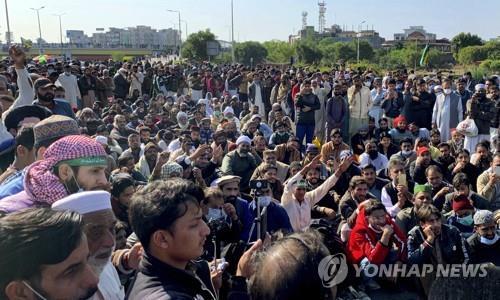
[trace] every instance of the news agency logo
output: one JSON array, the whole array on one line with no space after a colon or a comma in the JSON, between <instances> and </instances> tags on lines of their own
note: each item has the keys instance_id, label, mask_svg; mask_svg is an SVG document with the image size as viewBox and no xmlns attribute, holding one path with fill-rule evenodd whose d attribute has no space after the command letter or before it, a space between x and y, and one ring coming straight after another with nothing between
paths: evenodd
<instances>
[{"instance_id":1,"label":"news agency logo","mask_svg":"<svg viewBox=\"0 0 500 300\"><path fill-rule=\"evenodd\" d=\"M324 287L329 288L333 287L343 282L346 278L348 274L348 267L346 258L344 254L340 253L339 254L331 255L324 257L320 262L318 268L318 273Z\"/></svg>"}]
</instances>

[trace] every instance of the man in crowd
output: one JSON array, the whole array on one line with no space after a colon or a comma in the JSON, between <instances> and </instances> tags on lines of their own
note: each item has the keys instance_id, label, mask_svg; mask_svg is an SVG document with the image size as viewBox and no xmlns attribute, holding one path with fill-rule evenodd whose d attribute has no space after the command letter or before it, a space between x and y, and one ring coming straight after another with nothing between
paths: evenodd
<instances>
[{"instance_id":1,"label":"man in crowd","mask_svg":"<svg viewBox=\"0 0 500 300\"><path fill-rule=\"evenodd\" d=\"M0 211L11 212L38 205L49 205L66 196L84 190L106 189L108 184L105 174L105 170L107 166L106 154L102 145L90 138L83 136L76 136L72 135L60 139L50 146L45 152L42 159L30 165L26 170L23 190L0 201Z\"/></svg>"},{"instance_id":2,"label":"man in crowd","mask_svg":"<svg viewBox=\"0 0 500 300\"><path fill-rule=\"evenodd\" d=\"M448 79L444 79L442 85L443 93L437 94L432 117L432 127L440 130L441 136L441 141L444 142L448 141L451 137L451 128L456 128L459 122L463 121L463 108L460 95L451 91L451 81Z\"/></svg>"},{"instance_id":3,"label":"man in crowd","mask_svg":"<svg viewBox=\"0 0 500 300\"><path fill-rule=\"evenodd\" d=\"M89 262L94 272L99 278L98 290L92 299L107 299L120 300L124 299L124 290L121 284L117 272L110 259L115 245L115 228L116 219L111 206L110 194L105 191L91 191L87 192L82 192L70 195L52 204L52 209L58 211L72 211L81 214L84 223L85 233L87 238L89 253ZM132 259L137 265L138 257L129 257L127 264L132 264Z\"/></svg>"},{"instance_id":4,"label":"man in crowd","mask_svg":"<svg viewBox=\"0 0 500 300\"><path fill-rule=\"evenodd\" d=\"M79 98L81 101L81 96L80 91L78 86L77 77L71 73L71 65L65 63L64 68L64 73L60 74L55 84L64 88L65 94L65 98L69 102L72 109L78 109L78 104Z\"/></svg>"},{"instance_id":5,"label":"man in crowd","mask_svg":"<svg viewBox=\"0 0 500 300\"><path fill-rule=\"evenodd\" d=\"M240 136L236 142L238 148L230 152L224 156L222 163L221 170L224 175L233 175L241 177L240 187L243 191L247 190L250 179L253 172L257 166L256 160L254 156L251 152L251 140L246 136Z\"/></svg>"},{"instance_id":6,"label":"man in crowd","mask_svg":"<svg viewBox=\"0 0 500 300\"><path fill-rule=\"evenodd\" d=\"M500 258L498 254L500 250L500 236L494 220L493 213L487 210L478 210L474 215L474 231L476 232L467 239L467 244L471 263L492 263L497 266L500 266Z\"/></svg>"},{"instance_id":7,"label":"man in crowd","mask_svg":"<svg viewBox=\"0 0 500 300\"><path fill-rule=\"evenodd\" d=\"M371 93L369 87L363 86L361 78L358 74L352 77L353 84L347 91L349 110L350 117L349 122L349 136L351 137L358 132L359 128L364 126L368 126L368 112L372 105Z\"/></svg>"},{"instance_id":8,"label":"man in crowd","mask_svg":"<svg viewBox=\"0 0 500 300\"><path fill-rule=\"evenodd\" d=\"M32 208L0 218L0 248L2 255L0 259L0 298L9 300L22 299L88 299L97 292L98 277L92 269L89 260L89 248L82 218L79 214L67 211L54 211L49 208Z\"/></svg>"}]
</instances>

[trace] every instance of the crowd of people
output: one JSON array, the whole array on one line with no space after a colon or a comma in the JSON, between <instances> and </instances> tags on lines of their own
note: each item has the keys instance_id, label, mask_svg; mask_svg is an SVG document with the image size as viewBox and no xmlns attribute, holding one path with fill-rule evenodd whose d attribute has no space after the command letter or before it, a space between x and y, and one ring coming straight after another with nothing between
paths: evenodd
<instances>
[{"instance_id":1,"label":"crowd of people","mask_svg":"<svg viewBox=\"0 0 500 300\"><path fill-rule=\"evenodd\" d=\"M422 299L494 299L500 292L498 269L500 262L500 141L498 134L500 115L499 76L493 76L476 81L469 72L459 76L437 72L426 75L399 69L384 74L338 67L325 71L280 65L213 64L209 62L152 62L144 58L131 62L66 60L40 65L29 60L20 46L12 46L0 67L0 299L367 299L375 292L405 289ZM372 276L367 271L375 265L412 265L488 264L488 277L469 279L464 286L434 275L406 277ZM344 254L350 267L346 281L333 286L324 285L319 261L333 254ZM361 276L355 276L354 265L361 270Z\"/></svg>"}]
</instances>

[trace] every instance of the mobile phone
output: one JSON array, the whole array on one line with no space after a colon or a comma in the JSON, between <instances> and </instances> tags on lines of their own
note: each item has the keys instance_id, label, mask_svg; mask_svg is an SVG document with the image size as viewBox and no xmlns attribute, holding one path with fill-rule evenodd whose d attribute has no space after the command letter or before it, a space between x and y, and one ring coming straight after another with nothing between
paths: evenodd
<instances>
[{"instance_id":1,"label":"mobile phone","mask_svg":"<svg viewBox=\"0 0 500 300\"><path fill-rule=\"evenodd\" d=\"M495 176L500 176L500 166L495 166L494 169L494 173L497 175Z\"/></svg>"},{"instance_id":2,"label":"mobile phone","mask_svg":"<svg viewBox=\"0 0 500 300\"><path fill-rule=\"evenodd\" d=\"M404 173L399 175L398 174L397 181L397 185L402 185L406 187L407 187L407 181L406 174Z\"/></svg>"}]
</instances>

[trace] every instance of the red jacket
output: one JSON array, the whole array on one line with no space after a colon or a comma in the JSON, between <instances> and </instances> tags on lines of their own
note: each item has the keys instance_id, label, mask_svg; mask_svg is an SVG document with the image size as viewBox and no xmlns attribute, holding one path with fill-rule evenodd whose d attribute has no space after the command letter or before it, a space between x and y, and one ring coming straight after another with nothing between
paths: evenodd
<instances>
[{"instance_id":1,"label":"red jacket","mask_svg":"<svg viewBox=\"0 0 500 300\"><path fill-rule=\"evenodd\" d=\"M389 253L391 248L385 246L380 243L376 232L370 228L365 216L365 212L364 207L362 207L357 217L355 225L350 235L348 243L348 254L351 262L357 264L365 257L373 264L379 265L383 263ZM390 224L394 229L394 233L391 239L391 246L393 242L397 247L399 251L398 256L400 261L404 261L407 259L406 238L405 234L402 232L388 214L386 216L386 224Z\"/></svg>"}]
</instances>

